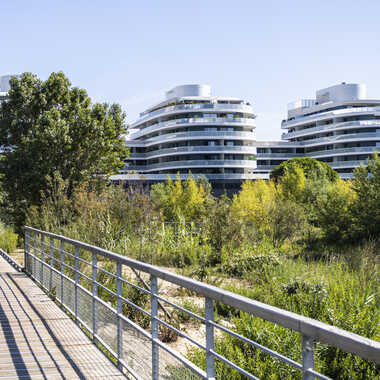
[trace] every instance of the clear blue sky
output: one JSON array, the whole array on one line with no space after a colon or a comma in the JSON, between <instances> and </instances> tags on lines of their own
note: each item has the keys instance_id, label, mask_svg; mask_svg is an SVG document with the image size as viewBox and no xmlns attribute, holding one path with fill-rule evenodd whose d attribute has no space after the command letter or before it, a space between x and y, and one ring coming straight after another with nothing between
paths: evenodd
<instances>
[{"instance_id":1,"label":"clear blue sky","mask_svg":"<svg viewBox=\"0 0 380 380\"><path fill-rule=\"evenodd\" d=\"M251 102L257 115L257 139L280 139L280 123L286 113L287 103L297 99L313 97L315 90L345 81L366 83L369 97L380 98L380 0L257 1L191 0L187 1L71 0L60 1L0 0L1 39L0 48L0 75L30 71L45 80L51 72L62 70L75 86L85 88L94 101L119 102L126 112L128 121L133 121L141 111L164 96L163 92L178 84L197 83L211 84L214 95L237 96Z\"/></svg>"}]
</instances>

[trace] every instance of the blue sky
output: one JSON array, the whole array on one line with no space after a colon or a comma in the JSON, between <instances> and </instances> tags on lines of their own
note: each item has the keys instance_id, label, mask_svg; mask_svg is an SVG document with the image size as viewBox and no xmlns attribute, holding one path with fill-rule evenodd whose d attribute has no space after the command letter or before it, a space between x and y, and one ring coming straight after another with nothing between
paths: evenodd
<instances>
[{"instance_id":1,"label":"blue sky","mask_svg":"<svg viewBox=\"0 0 380 380\"><path fill-rule=\"evenodd\" d=\"M30 71L45 80L51 72L62 70L75 86L84 87L95 101L119 102L127 114L127 121L132 122L143 109L162 99L165 91L179 84L198 83L211 84L214 95L240 97L251 102L257 115L257 139L280 139L280 122L286 116L287 103L297 99L313 97L316 90L344 81L366 83L369 97L380 98L380 0L258 1L191 0L185 1L76 0L54 1L0 0L1 41L0 46L0 75Z\"/></svg>"}]
</instances>

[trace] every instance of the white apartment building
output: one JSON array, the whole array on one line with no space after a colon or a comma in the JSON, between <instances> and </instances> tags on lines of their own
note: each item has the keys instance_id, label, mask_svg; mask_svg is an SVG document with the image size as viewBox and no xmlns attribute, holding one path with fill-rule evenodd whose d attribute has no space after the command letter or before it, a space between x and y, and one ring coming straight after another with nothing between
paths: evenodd
<instances>
[{"instance_id":1,"label":"white apartment building","mask_svg":"<svg viewBox=\"0 0 380 380\"><path fill-rule=\"evenodd\" d=\"M113 176L114 181L125 180L129 182L137 182L152 183L165 180L169 176L174 179L178 172L183 179L187 177L190 170L194 177L202 175L208 178L215 188L238 188L243 180L256 178L260 176L254 173L257 165L256 149L255 118L252 107L249 103L237 98L212 96L210 85L183 85L174 88L166 93L166 99L140 114L140 118L131 125L133 132L128 135L126 143L130 148L130 155L125 168L120 175Z\"/></svg>"}]
</instances>

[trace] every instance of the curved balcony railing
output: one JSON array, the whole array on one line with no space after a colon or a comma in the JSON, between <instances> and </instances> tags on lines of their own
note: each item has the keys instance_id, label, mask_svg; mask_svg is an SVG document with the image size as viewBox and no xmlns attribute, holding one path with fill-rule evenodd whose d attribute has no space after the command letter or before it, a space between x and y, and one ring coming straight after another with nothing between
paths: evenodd
<instances>
[{"instance_id":1,"label":"curved balcony railing","mask_svg":"<svg viewBox=\"0 0 380 380\"><path fill-rule=\"evenodd\" d=\"M262 159L279 158L287 158L302 157L306 155L302 153L258 153L257 155L258 159Z\"/></svg>"},{"instance_id":2,"label":"curved balcony railing","mask_svg":"<svg viewBox=\"0 0 380 380\"><path fill-rule=\"evenodd\" d=\"M253 114L253 110L251 105L243 104L216 104L212 103L208 104L194 103L196 104L182 104L171 106L165 107L151 112L147 111L140 113L140 119L132 125L137 125L148 120L150 118L155 117L159 115L178 112L189 111L210 110L214 110L220 112L236 112L240 111L240 112Z\"/></svg>"},{"instance_id":3,"label":"curved balcony railing","mask_svg":"<svg viewBox=\"0 0 380 380\"><path fill-rule=\"evenodd\" d=\"M143 172L147 172L155 170L173 169L180 168L203 168L218 167L225 168L223 167L240 168L256 168L256 160L184 160L182 161L172 161L153 164L147 165L126 166L124 170L137 170Z\"/></svg>"},{"instance_id":4,"label":"curved balcony railing","mask_svg":"<svg viewBox=\"0 0 380 380\"><path fill-rule=\"evenodd\" d=\"M314 127L288 133L282 133L282 139L287 139L304 136L312 134L319 132L323 133L324 131L337 130L343 130L347 128L352 126L360 128L362 127L371 126L376 127L380 127L380 120L370 120L366 121L351 121L331 124Z\"/></svg>"},{"instance_id":5,"label":"curved balcony railing","mask_svg":"<svg viewBox=\"0 0 380 380\"><path fill-rule=\"evenodd\" d=\"M164 156L168 156L175 155L183 153L191 153L206 152L211 154L214 153L245 153L252 154L256 155L256 147L250 146L185 146L183 147L176 147L172 148L160 149L150 152L146 153L131 153L128 159L147 159L159 157Z\"/></svg>"},{"instance_id":6,"label":"curved balcony railing","mask_svg":"<svg viewBox=\"0 0 380 380\"><path fill-rule=\"evenodd\" d=\"M374 139L375 140L380 140L380 133L353 133L355 134L350 134L336 135L332 136L306 140L304 141L298 142L296 143L300 143L304 146L309 146L317 144L330 143L335 143L337 142L363 140L363 139L368 140Z\"/></svg>"},{"instance_id":7,"label":"curved balcony railing","mask_svg":"<svg viewBox=\"0 0 380 380\"><path fill-rule=\"evenodd\" d=\"M220 131L192 131L190 132L184 132L172 133L164 134L150 138L144 141L144 146L150 146L161 143L165 142L169 142L185 140L243 140L256 141L256 136L254 132Z\"/></svg>"},{"instance_id":8,"label":"curved balcony railing","mask_svg":"<svg viewBox=\"0 0 380 380\"><path fill-rule=\"evenodd\" d=\"M177 128L183 126L188 127L189 124L205 125L242 126L247 126L251 128L255 128L256 124L255 119L243 118L204 117L203 117L201 118L185 118L170 120L169 121L156 123L150 126L135 132L131 134L130 138L135 139L141 137L150 133L170 129Z\"/></svg>"},{"instance_id":9,"label":"curved balcony railing","mask_svg":"<svg viewBox=\"0 0 380 380\"><path fill-rule=\"evenodd\" d=\"M358 160L356 161L343 161L329 162L329 165L333 168L337 168L348 167L346 168L354 167L358 167L362 164L365 166L367 166L367 161L365 160Z\"/></svg>"},{"instance_id":10,"label":"curved balcony railing","mask_svg":"<svg viewBox=\"0 0 380 380\"><path fill-rule=\"evenodd\" d=\"M312 115L306 116L301 115L292 120L283 121L281 125L283 129L299 125L301 125L310 121L316 121L324 119L331 118L335 116L340 117L352 114L363 113L367 113L380 112L380 106L376 106L372 107L364 107L346 108L318 113Z\"/></svg>"},{"instance_id":11,"label":"curved balcony railing","mask_svg":"<svg viewBox=\"0 0 380 380\"><path fill-rule=\"evenodd\" d=\"M265 179L269 176L265 173L245 173L239 174L235 173L215 174L203 174L193 173L191 174L194 178L205 177L210 180L247 180L258 179L260 178ZM124 174L119 174L111 176L111 181L139 180L144 181L150 180L161 181L165 181L169 177L174 181L178 176L178 174L131 174L128 173ZM179 174L181 181L187 178L189 174Z\"/></svg>"},{"instance_id":12,"label":"curved balcony railing","mask_svg":"<svg viewBox=\"0 0 380 380\"><path fill-rule=\"evenodd\" d=\"M370 146L366 147L361 147L341 148L328 150L324 150L306 153L305 155L311 157L321 157L339 155L349 154L364 153L372 154L374 150L380 150L380 147L376 148L375 146Z\"/></svg>"}]
</instances>

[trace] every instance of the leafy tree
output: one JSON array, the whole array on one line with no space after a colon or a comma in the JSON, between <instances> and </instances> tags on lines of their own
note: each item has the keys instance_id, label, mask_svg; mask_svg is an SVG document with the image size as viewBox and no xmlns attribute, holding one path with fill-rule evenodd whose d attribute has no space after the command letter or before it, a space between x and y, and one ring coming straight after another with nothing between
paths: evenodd
<instances>
[{"instance_id":1,"label":"leafy tree","mask_svg":"<svg viewBox=\"0 0 380 380\"><path fill-rule=\"evenodd\" d=\"M346 182L340 179L339 178L336 182L328 184L325 191L321 192L317 197L313 211L314 211L315 224L322 229L325 241L330 244L335 244L345 242L349 239L352 229L352 220L351 211L356 199L356 194L353 190L350 182Z\"/></svg>"},{"instance_id":2,"label":"leafy tree","mask_svg":"<svg viewBox=\"0 0 380 380\"><path fill-rule=\"evenodd\" d=\"M338 175L336 171L332 169L330 165L324 162L319 161L315 159L307 157L300 158L294 158L286 161L282 163L273 169L270 174L270 178L276 180L280 178L285 174L287 170L293 171L295 168L299 168L303 169L306 178L314 177L319 178L327 177L330 181L334 181L338 179Z\"/></svg>"},{"instance_id":3,"label":"leafy tree","mask_svg":"<svg viewBox=\"0 0 380 380\"><path fill-rule=\"evenodd\" d=\"M151 189L151 198L153 203L157 209L161 209L166 220L172 222L178 222L182 217L187 221L193 221L204 215L210 194L210 187L208 183L205 183L204 178L200 181L196 181L190 173L185 181L181 181L179 174L174 182L173 182L169 176L166 182L153 185Z\"/></svg>"},{"instance_id":4,"label":"leafy tree","mask_svg":"<svg viewBox=\"0 0 380 380\"><path fill-rule=\"evenodd\" d=\"M8 100L0 104L0 142L3 152L0 170L3 175L3 188L7 194L6 202L13 214L14 219L20 227L24 221L25 210L32 205L39 205L41 201L41 192L47 188L49 179L57 175L66 183L67 198L71 199L75 187L86 181L104 184L108 176L123 167L127 151L122 136L126 131L124 122L125 116L119 105L93 104L85 90L76 87L72 87L68 79L62 72L52 73L45 82L30 73L23 73L18 80L17 76L11 79Z\"/></svg>"},{"instance_id":5,"label":"leafy tree","mask_svg":"<svg viewBox=\"0 0 380 380\"><path fill-rule=\"evenodd\" d=\"M377 152L375 152L372 159L367 160L368 168L362 166L354 170L353 188L357 194L357 200L352 209L356 232L360 237L373 238L378 238L380 231L380 159Z\"/></svg>"}]
</instances>

